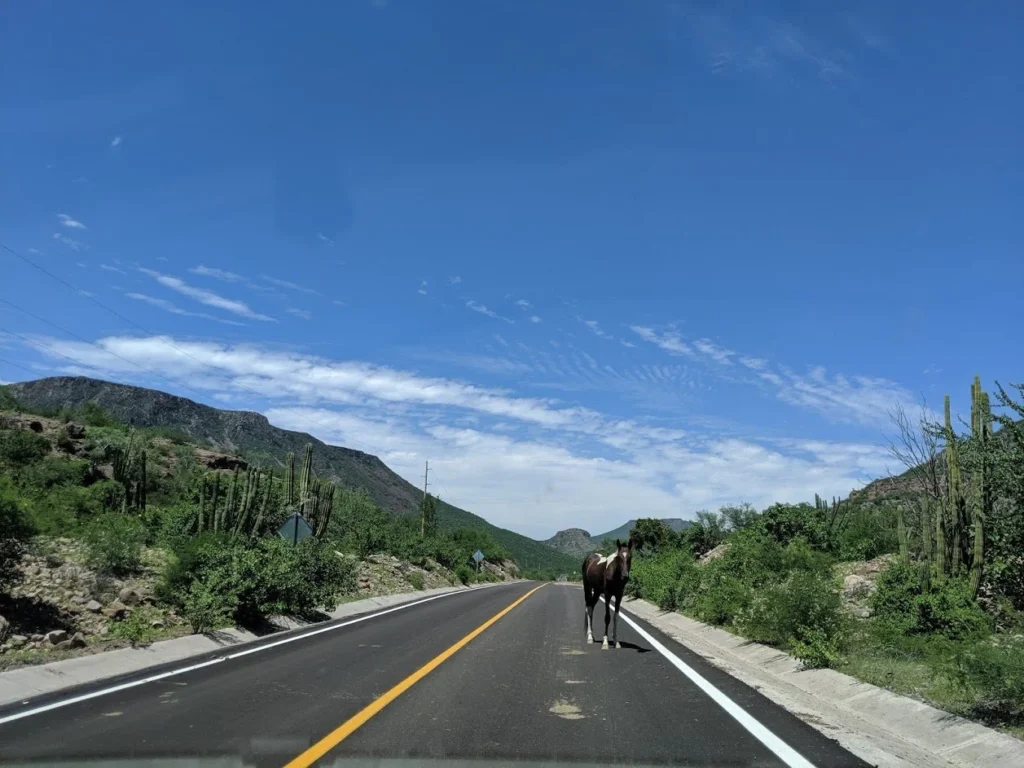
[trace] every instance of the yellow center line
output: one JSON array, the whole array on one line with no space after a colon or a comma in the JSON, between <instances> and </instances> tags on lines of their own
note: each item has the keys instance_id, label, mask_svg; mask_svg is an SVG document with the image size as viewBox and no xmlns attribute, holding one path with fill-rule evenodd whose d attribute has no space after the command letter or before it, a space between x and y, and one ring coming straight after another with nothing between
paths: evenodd
<instances>
[{"instance_id":1,"label":"yellow center line","mask_svg":"<svg viewBox=\"0 0 1024 768\"><path fill-rule=\"evenodd\" d=\"M547 584L542 584L526 593L420 668L354 715L333 731L286 764L285 768L307 768L329 752L393 701L496 622L537 591Z\"/></svg>"}]
</instances>

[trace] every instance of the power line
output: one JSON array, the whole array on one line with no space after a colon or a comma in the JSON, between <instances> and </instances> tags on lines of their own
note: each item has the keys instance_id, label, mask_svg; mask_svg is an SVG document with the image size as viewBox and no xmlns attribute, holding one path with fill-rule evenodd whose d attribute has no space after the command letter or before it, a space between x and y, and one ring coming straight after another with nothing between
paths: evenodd
<instances>
[{"instance_id":1,"label":"power line","mask_svg":"<svg viewBox=\"0 0 1024 768\"><path fill-rule=\"evenodd\" d=\"M34 376L39 373L30 369L26 367L0 357L0 362L13 367L20 369L29 373Z\"/></svg>"},{"instance_id":2,"label":"power line","mask_svg":"<svg viewBox=\"0 0 1024 768\"><path fill-rule=\"evenodd\" d=\"M6 245L0 241L0 248L23 261L42 273L57 281L77 294L83 296L110 313L177 352L189 358L199 365L214 370L219 370L173 344L163 337L144 327L100 301L93 296ZM284 406L280 409L330 432L330 427L304 414ZM261 393L248 387L235 380L233 385L259 398L266 397ZM109 354L131 363L144 371L148 369L115 353L110 352L92 342L87 342ZM168 382L192 392L202 397L200 393L186 385L174 382L151 371L147 371ZM358 440L351 440L350 442L363 445L378 453L386 453L383 449ZM101 372L105 375L109 374L94 366L79 362L80 364ZM49 324L59 328L56 324L37 318ZM65 330L63 331L80 339L77 335ZM118 382L124 384L128 382Z\"/></svg>"}]
</instances>

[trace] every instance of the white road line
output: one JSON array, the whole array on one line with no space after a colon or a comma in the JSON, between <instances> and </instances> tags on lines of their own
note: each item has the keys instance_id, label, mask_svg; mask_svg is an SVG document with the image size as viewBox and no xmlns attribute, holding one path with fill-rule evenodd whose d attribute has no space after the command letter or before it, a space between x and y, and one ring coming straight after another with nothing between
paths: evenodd
<instances>
[{"instance_id":1,"label":"white road line","mask_svg":"<svg viewBox=\"0 0 1024 768\"><path fill-rule=\"evenodd\" d=\"M0 718L0 725L106 695L211 666L219 663L246 656L317 635L333 631L414 606L455 595L464 594L468 591L476 591L486 587L474 587L467 590L449 592L406 603L374 613L358 617L351 620L302 633L273 642L247 649L206 661L113 686L35 707Z\"/></svg>"},{"instance_id":2,"label":"white road line","mask_svg":"<svg viewBox=\"0 0 1024 768\"><path fill-rule=\"evenodd\" d=\"M813 764L806 759L728 697L695 670L680 659L665 646L626 614L620 612L621 618L634 629L656 650L740 724L746 730L772 752L790 768L814 768Z\"/></svg>"}]
</instances>

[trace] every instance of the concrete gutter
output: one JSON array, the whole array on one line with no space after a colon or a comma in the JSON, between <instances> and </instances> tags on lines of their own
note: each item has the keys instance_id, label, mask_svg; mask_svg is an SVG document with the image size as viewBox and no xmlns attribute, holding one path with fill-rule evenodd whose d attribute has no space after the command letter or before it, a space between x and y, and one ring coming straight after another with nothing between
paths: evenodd
<instances>
[{"instance_id":1,"label":"concrete gutter","mask_svg":"<svg viewBox=\"0 0 1024 768\"><path fill-rule=\"evenodd\" d=\"M261 637L240 628L220 630L206 634L191 635L153 643L149 646L116 650L7 671L0 674L0 707L84 684L126 675L223 650L233 651L259 640L277 639L291 632L323 626L326 622L303 624L289 618L276 618L275 623L285 627L284 631ZM498 582L471 587L445 587L369 598L343 603L328 615L333 620L351 617L445 593L468 591L511 583Z\"/></svg>"},{"instance_id":2,"label":"concrete gutter","mask_svg":"<svg viewBox=\"0 0 1024 768\"><path fill-rule=\"evenodd\" d=\"M1019 768L1024 765L1024 742L997 731L832 670L802 670L800 662L778 650L742 638L676 613L666 613L644 600L630 600L623 609L650 624L767 697L870 764L886 767L927 766L931 768L961 768L965 766L983 766L987 768Z\"/></svg>"}]
</instances>

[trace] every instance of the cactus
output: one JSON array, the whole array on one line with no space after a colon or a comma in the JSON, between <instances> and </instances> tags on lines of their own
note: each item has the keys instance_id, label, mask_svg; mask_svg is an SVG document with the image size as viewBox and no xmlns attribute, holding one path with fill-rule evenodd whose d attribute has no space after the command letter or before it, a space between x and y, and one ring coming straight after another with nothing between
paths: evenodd
<instances>
[{"instance_id":1,"label":"cactus","mask_svg":"<svg viewBox=\"0 0 1024 768\"><path fill-rule=\"evenodd\" d=\"M944 399L944 413L946 446L945 450L947 477L946 497L947 501L947 517L951 532L950 570L953 575L959 574L963 562L962 535L966 528L967 516L966 501L964 497L956 435L953 430L950 409L950 399L947 394Z\"/></svg>"},{"instance_id":2,"label":"cactus","mask_svg":"<svg viewBox=\"0 0 1024 768\"><path fill-rule=\"evenodd\" d=\"M300 512L304 515L310 512L310 497L312 489L312 459L313 447L311 443L307 443L305 447L301 479L299 506L300 506Z\"/></svg>"},{"instance_id":3,"label":"cactus","mask_svg":"<svg viewBox=\"0 0 1024 768\"><path fill-rule=\"evenodd\" d=\"M202 533L204 529L205 512L205 508L207 492L207 479L204 474L200 487L198 518L198 522L197 529L198 533Z\"/></svg>"},{"instance_id":4,"label":"cactus","mask_svg":"<svg viewBox=\"0 0 1024 768\"><path fill-rule=\"evenodd\" d=\"M261 506L250 532L251 536L259 536L265 519L269 509L274 477L272 469L270 469L267 484L265 489Z\"/></svg>"},{"instance_id":5,"label":"cactus","mask_svg":"<svg viewBox=\"0 0 1024 768\"><path fill-rule=\"evenodd\" d=\"M973 447L978 458L974 471L971 516L972 514L973 540L971 550L970 583L971 593L976 595L980 587L983 572L985 541L985 520L991 508L991 491L989 484L988 452L992 421L990 401L988 395L982 390L980 377L976 376L972 386L972 429Z\"/></svg>"},{"instance_id":6,"label":"cactus","mask_svg":"<svg viewBox=\"0 0 1024 768\"><path fill-rule=\"evenodd\" d=\"M931 574L932 534L931 503L926 497L921 506L921 525L922 545L921 568L921 590L926 593L930 590Z\"/></svg>"},{"instance_id":7,"label":"cactus","mask_svg":"<svg viewBox=\"0 0 1024 768\"><path fill-rule=\"evenodd\" d=\"M285 502L288 507L293 507L295 504L295 458L294 453L289 453L287 459L286 490Z\"/></svg>"},{"instance_id":8,"label":"cactus","mask_svg":"<svg viewBox=\"0 0 1024 768\"><path fill-rule=\"evenodd\" d=\"M903 505L898 503L896 510L897 512L897 533L898 537L900 558L905 562L909 562L909 557L908 536Z\"/></svg>"}]
</instances>

